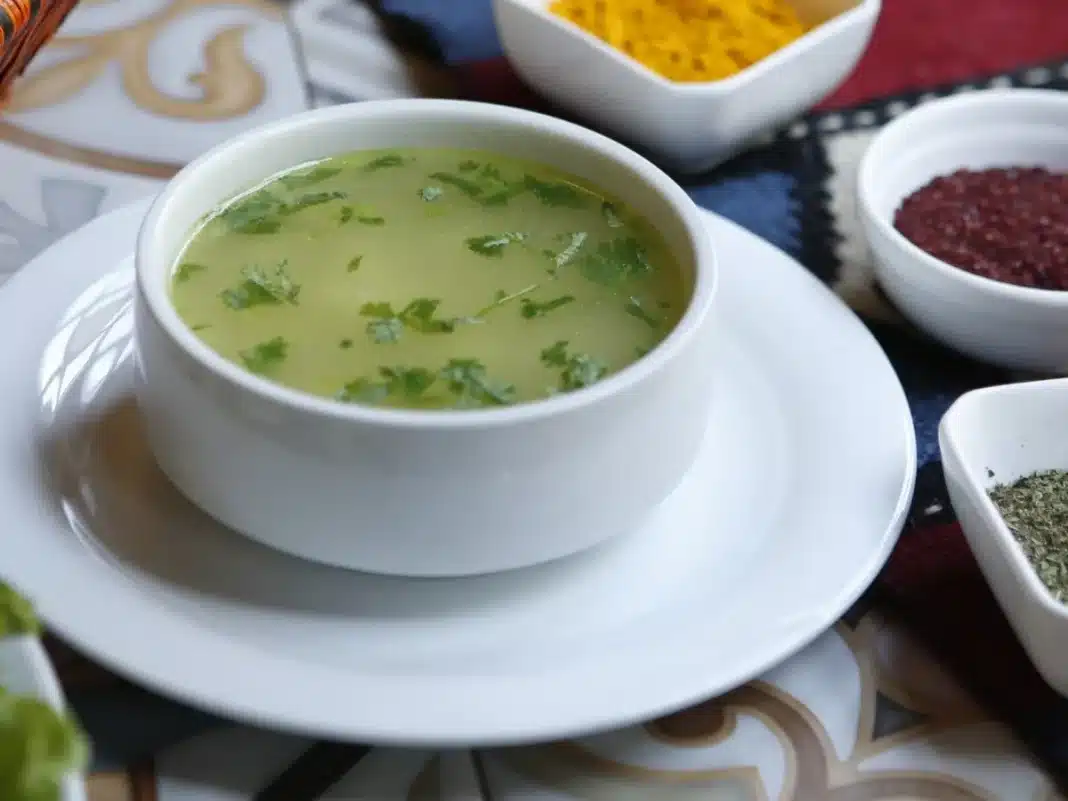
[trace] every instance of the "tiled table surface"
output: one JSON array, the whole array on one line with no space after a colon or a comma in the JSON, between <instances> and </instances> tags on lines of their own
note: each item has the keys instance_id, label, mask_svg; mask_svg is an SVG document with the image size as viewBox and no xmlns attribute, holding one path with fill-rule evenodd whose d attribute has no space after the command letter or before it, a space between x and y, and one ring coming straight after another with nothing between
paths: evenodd
<instances>
[{"instance_id":1,"label":"tiled table surface","mask_svg":"<svg viewBox=\"0 0 1068 801\"><path fill-rule=\"evenodd\" d=\"M987 720L927 657L873 614L857 611L792 660L730 696L649 725L569 743L482 753L375 750L326 796L330 799L600 799L841 801L968 800L1054 801L1049 783L999 726ZM84 0L20 84L0 125L0 277L6 278L58 238L96 216L155 190L183 162L242 129L315 105L420 93L450 94L449 80L432 67L397 52L383 37L373 16L350 0L304 0L289 8L254 0ZM234 801L248 798L308 745L294 737L222 724L204 729L204 719L192 714L200 733L132 767L103 764L91 778L91 801ZM167 741L179 709L141 694L93 714L92 691L115 682L75 660L62 666L70 691L86 698L85 715L109 742L136 739Z\"/></svg>"}]
</instances>

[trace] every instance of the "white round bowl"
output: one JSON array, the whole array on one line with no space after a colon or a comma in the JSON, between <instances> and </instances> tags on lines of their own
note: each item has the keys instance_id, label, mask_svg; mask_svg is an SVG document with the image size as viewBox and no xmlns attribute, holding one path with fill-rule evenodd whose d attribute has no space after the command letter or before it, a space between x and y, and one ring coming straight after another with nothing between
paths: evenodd
<instances>
[{"instance_id":1,"label":"white round bowl","mask_svg":"<svg viewBox=\"0 0 1068 801\"><path fill-rule=\"evenodd\" d=\"M528 566L577 553L634 527L671 492L691 465L707 425L714 368L710 358L716 274L713 252L697 210L684 191L653 165L612 140L557 119L505 107L452 101L404 100L360 103L307 112L244 134L206 154L178 173L152 205L137 241L136 337L138 348L138 396L153 451L163 471L189 499L220 521L258 541L300 557L347 568L409 576L457 576ZM197 219L222 202L288 167L352 150L390 147L472 148L536 160L584 178L631 205L657 227L676 256L693 293L678 327L645 358L591 387L541 401L490 411L407 411L345 404L295 391L253 375L222 358L194 335L173 309L168 289L171 268Z\"/></svg>"},{"instance_id":2,"label":"white round bowl","mask_svg":"<svg viewBox=\"0 0 1068 801\"><path fill-rule=\"evenodd\" d=\"M970 274L924 252L894 229L893 217L904 199L936 177L961 169L1033 166L1068 172L1068 95L1055 90L983 90L926 103L890 123L874 140L861 162L858 185L860 215L873 255L877 278L889 297L911 322L948 346L977 359L1007 368L1053 373L1068 370L1068 292L1019 287Z\"/></svg>"}]
</instances>

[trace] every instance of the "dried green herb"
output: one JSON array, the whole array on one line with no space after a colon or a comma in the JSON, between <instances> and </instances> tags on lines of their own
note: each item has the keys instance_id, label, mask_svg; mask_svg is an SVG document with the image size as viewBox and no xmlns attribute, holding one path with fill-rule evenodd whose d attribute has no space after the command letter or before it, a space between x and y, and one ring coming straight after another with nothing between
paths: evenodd
<instances>
[{"instance_id":1,"label":"dried green herb","mask_svg":"<svg viewBox=\"0 0 1068 801\"><path fill-rule=\"evenodd\" d=\"M1048 470L1026 476L1012 483L996 486L988 493L1040 579L1054 597L1063 602L1068 601L1068 470Z\"/></svg>"}]
</instances>

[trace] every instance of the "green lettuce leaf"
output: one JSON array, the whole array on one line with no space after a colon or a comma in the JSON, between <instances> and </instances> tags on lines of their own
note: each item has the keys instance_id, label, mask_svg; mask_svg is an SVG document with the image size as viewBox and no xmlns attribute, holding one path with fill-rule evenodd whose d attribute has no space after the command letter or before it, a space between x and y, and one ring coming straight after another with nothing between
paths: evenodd
<instances>
[{"instance_id":1,"label":"green lettuce leaf","mask_svg":"<svg viewBox=\"0 0 1068 801\"><path fill-rule=\"evenodd\" d=\"M4 687L4 676L0 674L0 800L5 801L61 801L64 778L83 769L88 764L89 742L73 718L38 699L14 694ZM0 638L40 632L40 625L29 602L0 581Z\"/></svg>"},{"instance_id":2,"label":"green lettuce leaf","mask_svg":"<svg viewBox=\"0 0 1068 801\"><path fill-rule=\"evenodd\" d=\"M84 769L88 760L88 745L76 723L70 717L51 708L48 704L33 698L17 696L0 689L0 797L6 801L60 801L64 779L70 774Z\"/></svg>"},{"instance_id":3,"label":"green lettuce leaf","mask_svg":"<svg viewBox=\"0 0 1068 801\"><path fill-rule=\"evenodd\" d=\"M0 581L0 638L25 634L37 634L39 630L39 624L30 603L5 584Z\"/></svg>"}]
</instances>

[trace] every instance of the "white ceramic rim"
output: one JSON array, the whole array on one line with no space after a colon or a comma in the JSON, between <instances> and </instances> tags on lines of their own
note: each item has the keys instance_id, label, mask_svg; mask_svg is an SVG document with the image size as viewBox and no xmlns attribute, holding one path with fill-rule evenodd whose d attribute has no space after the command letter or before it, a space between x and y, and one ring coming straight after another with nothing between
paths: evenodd
<instances>
[{"instance_id":1,"label":"white ceramic rim","mask_svg":"<svg viewBox=\"0 0 1068 801\"><path fill-rule=\"evenodd\" d=\"M980 402L986 396L1003 395L1025 395L1034 391L1048 391L1056 387L1068 395L1068 377L986 387L969 392L962 396L947 410L942 428L946 441L960 466L963 477L978 498L979 508L983 515L992 522L996 535L1007 547L1003 550L1012 570L1023 584L1030 596L1045 609L1062 620L1068 621L1068 604L1058 601L1043 583L980 480L976 468L963 457L958 441L955 420L960 407L972 403Z\"/></svg>"},{"instance_id":2,"label":"white ceramic rim","mask_svg":"<svg viewBox=\"0 0 1068 801\"><path fill-rule=\"evenodd\" d=\"M221 379L243 390L285 407L328 418L405 429L471 429L527 423L585 408L632 389L668 364L707 321L716 294L717 268L714 251L696 206L679 184L645 158L607 137L580 126L550 116L494 104L447 100L405 99L355 103L303 112L244 133L208 151L179 171L152 204L137 238L135 264L137 283L152 315L170 339L190 358ZM685 312L671 332L650 353L590 387L547 398L501 408L466 410L403 410L344 403L294 390L253 374L234 365L201 341L178 315L168 295L166 281L158 280L157 271L169 271L173 265L153 254L151 245L175 194L183 190L181 185L197 172L225 169L231 154L265 140L341 119L350 119L355 126L365 117L393 116L400 125L407 114L438 115L443 119L466 119L491 125L498 123L526 124L532 137L564 138L606 157L651 186L662 196L685 230L694 256L693 288Z\"/></svg>"},{"instance_id":3,"label":"white ceramic rim","mask_svg":"<svg viewBox=\"0 0 1068 801\"><path fill-rule=\"evenodd\" d=\"M884 236L913 259L947 278L991 295L1018 301L1068 309L1068 291L1019 286L976 275L954 266L925 252L899 232L885 215L876 212L873 197L874 172L886 166L886 149L909 137L910 128L915 124L962 110L999 104L1005 107L1006 120L1011 118L1015 109L1022 105L1045 104L1068 108L1068 94L1057 90L1035 89L985 89L926 102L901 115L883 128L871 143L860 164L857 187L860 204L865 214ZM971 133L970 129L961 129L962 135Z\"/></svg>"},{"instance_id":4,"label":"white ceramic rim","mask_svg":"<svg viewBox=\"0 0 1068 801\"><path fill-rule=\"evenodd\" d=\"M858 0L855 6L832 17L792 42L732 76L714 81L685 83L673 81L662 76L573 23L550 12L546 8L526 0L495 0L496 3L507 3L527 10L545 20L561 33L585 42L591 50L626 68L633 74L660 88L684 95L699 95L720 94L743 88L797 55L821 42L838 35L840 31L871 15L876 16L880 13L882 0Z\"/></svg>"}]
</instances>

